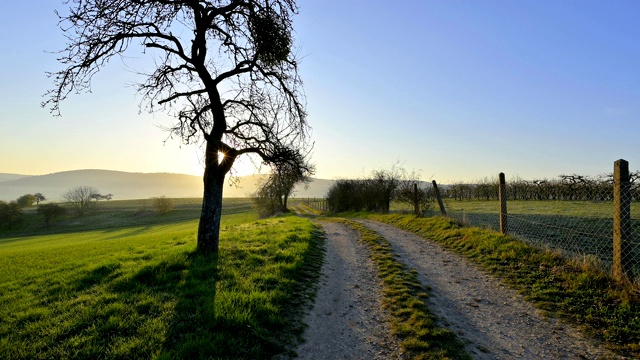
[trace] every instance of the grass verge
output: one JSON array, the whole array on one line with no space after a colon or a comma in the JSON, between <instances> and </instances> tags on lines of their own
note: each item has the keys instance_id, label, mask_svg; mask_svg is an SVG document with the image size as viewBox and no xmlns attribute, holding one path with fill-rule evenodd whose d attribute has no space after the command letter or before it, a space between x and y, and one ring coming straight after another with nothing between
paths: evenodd
<instances>
[{"instance_id":1,"label":"grass verge","mask_svg":"<svg viewBox=\"0 0 640 360\"><path fill-rule=\"evenodd\" d=\"M309 220L290 216L259 220L253 215L241 213L223 217L219 258L204 258L194 251L197 220L17 238L0 242L0 359L48 359L52 358L93 359L172 358L209 359L268 358L284 350L302 331L302 304L313 295L322 260L322 240L319 230Z\"/></svg>"},{"instance_id":2,"label":"grass verge","mask_svg":"<svg viewBox=\"0 0 640 360\"><path fill-rule=\"evenodd\" d=\"M485 229L460 227L456 222L443 217L421 218L405 215L361 215L370 219L384 222L415 233L426 239L435 241L471 259L502 279L524 295L526 299L542 309L577 324L591 336L604 340L609 348L633 357L640 356L640 297L632 289L618 285L611 277L585 263L565 259L555 252L530 246L514 238Z\"/></svg>"},{"instance_id":3,"label":"grass verge","mask_svg":"<svg viewBox=\"0 0 640 360\"><path fill-rule=\"evenodd\" d=\"M378 268L378 275L383 281L384 306L388 309L391 315L394 333L401 339L401 345L407 355L413 359L471 359L468 355L464 353L462 343L450 330L436 326L434 315L430 313L425 301L429 296L417 278L416 272L409 269L397 259L388 241L375 232L356 222L344 219L331 218L327 220L338 222L347 225L360 232L363 241L371 251L371 255Z\"/></svg>"}]
</instances>

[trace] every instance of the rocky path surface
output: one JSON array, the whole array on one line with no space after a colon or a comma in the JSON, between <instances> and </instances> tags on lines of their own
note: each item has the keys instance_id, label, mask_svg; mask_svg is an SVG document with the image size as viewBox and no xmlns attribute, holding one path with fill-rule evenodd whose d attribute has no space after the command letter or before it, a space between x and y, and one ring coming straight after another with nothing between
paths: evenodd
<instances>
[{"instance_id":1,"label":"rocky path surface","mask_svg":"<svg viewBox=\"0 0 640 360\"><path fill-rule=\"evenodd\" d=\"M466 259L444 249L434 242L428 242L416 235L385 224L369 221L361 221L364 225L377 232L389 241L404 263L417 270L422 284L431 287L429 307L442 322L444 326L457 333L465 342L467 352L475 359L619 359L612 353L588 340L575 328L556 319L544 317L540 312L513 290L507 287L499 280L480 270Z\"/></svg>"},{"instance_id":2,"label":"rocky path surface","mask_svg":"<svg viewBox=\"0 0 640 360\"><path fill-rule=\"evenodd\" d=\"M503 285L501 281L483 272L467 260L415 235L385 224L362 220L363 224L387 239L402 262L417 270L422 284L431 288L428 305L444 327L451 329L466 343L466 352L476 359L616 359L621 358L587 339L576 329L555 319L546 318L535 308L514 291ZM340 224L322 222L326 236L326 253L319 290L313 307L304 320L308 327L303 336L305 340L295 351L301 359L404 359L398 339L392 335L388 317L382 308L381 282L377 279L375 266L370 259L368 249L360 242L358 233Z\"/></svg>"},{"instance_id":3,"label":"rocky path surface","mask_svg":"<svg viewBox=\"0 0 640 360\"><path fill-rule=\"evenodd\" d=\"M313 308L307 315L304 320L308 327L304 334L305 342L300 345L296 351L299 359L403 359L397 337L391 336L391 329L387 315L382 308L381 283L377 277L375 266L369 257L367 248L360 242L358 233L340 224L322 222L326 237L326 247L325 262L322 268L321 282Z\"/></svg>"}]
</instances>

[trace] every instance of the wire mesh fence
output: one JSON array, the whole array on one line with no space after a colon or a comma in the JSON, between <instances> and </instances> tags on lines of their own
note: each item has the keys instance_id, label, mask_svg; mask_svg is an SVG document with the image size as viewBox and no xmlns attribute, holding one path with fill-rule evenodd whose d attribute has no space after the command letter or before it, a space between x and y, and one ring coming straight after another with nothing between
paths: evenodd
<instances>
[{"instance_id":1,"label":"wire mesh fence","mask_svg":"<svg viewBox=\"0 0 640 360\"><path fill-rule=\"evenodd\" d=\"M489 228L499 231L503 230L533 245L554 249L566 256L581 260L611 273L615 276L620 274L640 286L640 198L637 191L637 185L627 182L618 182L614 179L598 181L584 181L582 185L564 186L563 195L540 200L533 197L523 197L521 188L506 186L507 210L505 215L506 229L500 228L501 206L500 201L458 200L447 200L447 215L464 224Z\"/></svg>"}]
</instances>

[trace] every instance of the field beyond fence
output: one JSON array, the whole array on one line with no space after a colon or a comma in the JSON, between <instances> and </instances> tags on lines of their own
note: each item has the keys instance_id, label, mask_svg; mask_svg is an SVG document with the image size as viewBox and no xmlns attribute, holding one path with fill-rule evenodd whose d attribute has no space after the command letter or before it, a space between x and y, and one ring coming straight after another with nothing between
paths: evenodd
<instances>
[{"instance_id":1,"label":"field beyond fence","mask_svg":"<svg viewBox=\"0 0 640 360\"><path fill-rule=\"evenodd\" d=\"M547 247L560 252L564 255L587 262L608 272L612 272L613 262L613 202L573 201L531 201L519 200L508 202L508 233L536 246ZM466 225L484 227L500 231L500 205L499 201L473 200L450 200L445 200L447 215ZM635 241L625 250L633 261L632 272L633 279L640 278L640 247L638 243L640 232L640 203L633 203L632 208L632 227Z\"/></svg>"},{"instance_id":2,"label":"field beyond fence","mask_svg":"<svg viewBox=\"0 0 640 360\"><path fill-rule=\"evenodd\" d=\"M636 183L638 172L629 174L627 161L619 160L614 165L614 174L597 180L576 176L561 176L561 180L556 182L530 182L516 181L512 187L504 179L504 174L500 174L500 180L493 186L489 184L475 185L476 200L471 200L473 186L450 186L446 193L446 214L464 224L489 228L516 236L533 245L547 247L611 273L618 281L630 281L640 287L640 186ZM462 196L459 189L466 189L466 195Z\"/></svg>"}]
</instances>

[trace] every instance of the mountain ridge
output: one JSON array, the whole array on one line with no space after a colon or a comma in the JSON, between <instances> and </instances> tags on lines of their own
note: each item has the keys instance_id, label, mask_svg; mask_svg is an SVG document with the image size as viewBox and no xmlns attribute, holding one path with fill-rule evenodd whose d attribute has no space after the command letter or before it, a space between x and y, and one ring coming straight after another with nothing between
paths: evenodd
<instances>
[{"instance_id":1,"label":"mountain ridge","mask_svg":"<svg viewBox=\"0 0 640 360\"><path fill-rule=\"evenodd\" d=\"M152 197L163 196L174 198L183 197L202 197L202 178L199 176L175 173L143 173L96 169L81 169L64 171L41 175L27 175L0 173L0 201L12 201L25 194L42 193L50 201L60 201L64 192L76 186L91 186L97 188L101 194L113 194L113 199L119 200L130 199L144 199ZM247 197L257 189L257 183L266 176L257 174L237 178L237 186L230 185L228 178L224 190L224 197ZM297 187L294 196L301 197L323 197L333 180L313 179L306 189L302 186Z\"/></svg>"}]
</instances>

